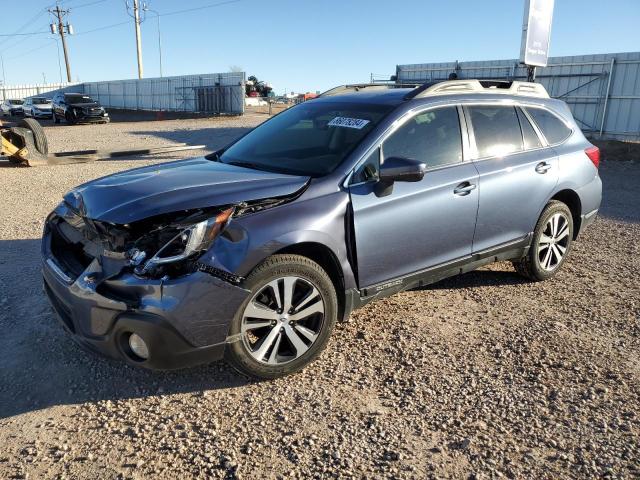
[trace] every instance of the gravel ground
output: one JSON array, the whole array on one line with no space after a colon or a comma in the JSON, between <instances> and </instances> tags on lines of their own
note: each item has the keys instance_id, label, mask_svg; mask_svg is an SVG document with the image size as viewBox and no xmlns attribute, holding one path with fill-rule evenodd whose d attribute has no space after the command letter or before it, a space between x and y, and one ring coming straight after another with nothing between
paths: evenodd
<instances>
[{"instance_id":1,"label":"gravel ground","mask_svg":"<svg viewBox=\"0 0 640 480\"><path fill-rule=\"evenodd\" d=\"M147 372L85 353L59 328L41 291L39 272L39 240L43 219L71 186L98 176L158 160L141 159L74 166L0 169L0 386L0 478L428 478L495 477L524 478L640 477L640 284L638 280L640 233L640 162L603 162L601 170L606 192L601 216L577 244L560 275L545 283L529 283L516 276L510 264L501 263L415 291L402 293L366 306L338 327L322 358L298 375L270 382L247 381L222 363L171 373ZM261 120L257 118L192 120L47 128L54 150L111 146L114 138L129 146L165 144L171 142L205 143L209 151Z\"/></svg>"}]
</instances>

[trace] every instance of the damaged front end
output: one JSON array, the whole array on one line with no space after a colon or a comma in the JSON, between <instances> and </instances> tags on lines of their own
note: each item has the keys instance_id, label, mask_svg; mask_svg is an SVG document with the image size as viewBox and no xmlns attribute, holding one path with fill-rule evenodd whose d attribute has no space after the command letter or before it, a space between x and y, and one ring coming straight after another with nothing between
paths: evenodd
<instances>
[{"instance_id":1,"label":"damaged front end","mask_svg":"<svg viewBox=\"0 0 640 480\"><path fill-rule=\"evenodd\" d=\"M64 327L83 345L104 354L153 368L173 368L221 358L227 339L229 323L249 292L239 286L243 278L199 260L234 217L279 204L282 200L272 200L167 214L124 225L116 225L86 218L63 201L47 218L42 247L45 290ZM149 358L141 359L130 352L127 341L134 332L148 343Z\"/></svg>"}]
</instances>

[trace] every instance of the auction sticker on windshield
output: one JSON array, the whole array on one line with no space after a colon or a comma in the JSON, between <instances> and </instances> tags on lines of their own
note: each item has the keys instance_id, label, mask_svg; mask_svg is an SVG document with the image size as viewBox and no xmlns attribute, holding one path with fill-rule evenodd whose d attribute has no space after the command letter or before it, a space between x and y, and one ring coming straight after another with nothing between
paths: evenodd
<instances>
[{"instance_id":1,"label":"auction sticker on windshield","mask_svg":"<svg viewBox=\"0 0 640 480\"><path fill-rule=\"evenodd\" d=\"M341 117L336 117L328 123L328 126L343 127L348 128L361 129L366 126L369 122L369 120L359 119L355 118Z\"/></svg>"}]
</instances>

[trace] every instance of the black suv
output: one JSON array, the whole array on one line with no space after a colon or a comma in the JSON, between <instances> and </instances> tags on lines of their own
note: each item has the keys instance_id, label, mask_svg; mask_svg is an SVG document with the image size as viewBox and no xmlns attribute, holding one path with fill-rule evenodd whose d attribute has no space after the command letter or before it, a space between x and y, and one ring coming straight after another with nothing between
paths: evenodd
<instances>
[{"instance_id":1,"label":"black suv","mask_svg":"<svg viewBox=\"0 0 640 480\"><path fill-rule=\"evenodd\" d=\"M89 96L78 93L57 93L53 98L52 102L53 106L53 117L55 123L60 123L60 119L65 119L67 123L71 124L84 123L109 123L110 117L103 107Z\"/></svg>"}]
</instances>

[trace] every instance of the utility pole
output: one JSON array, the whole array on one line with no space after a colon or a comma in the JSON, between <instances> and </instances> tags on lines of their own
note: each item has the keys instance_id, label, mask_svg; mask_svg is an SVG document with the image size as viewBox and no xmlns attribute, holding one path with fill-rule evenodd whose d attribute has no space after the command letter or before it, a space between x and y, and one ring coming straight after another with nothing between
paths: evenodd
<instances>
[{"instance_id":1,"label":"utility pole","mask_svg":"<svg viewBox=\"0 0 640 480\"><path fill-rule=\"evenodd\" d=\"M63 23L64 16L68 14L70 10L62 10L57 4L54 10L49 9L49 12L55 16L57 20L57 23L51 24L51 33L60 35L62 43L66 67L67 79L68 82L72 82L71 71L65 36L65 28L67 29L67 33L72 34L73 31L71 26L67 23L66 27Z\"/></svg>"},{"instance_id":2,"label":"utility pole","mask_svg":"<svg viewBox=\"0 0 640 480\"><path fill-rule=\"evenodd\" d=\"M136 39L137 53L138 71L138 75L139 79L143 78L142 48L141 41L140 23L139 4L139 0L133 0L133 7L135 26Z\"/></svg>"}]
</instances>

